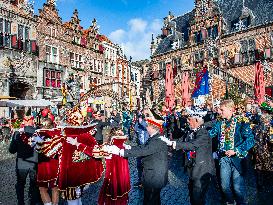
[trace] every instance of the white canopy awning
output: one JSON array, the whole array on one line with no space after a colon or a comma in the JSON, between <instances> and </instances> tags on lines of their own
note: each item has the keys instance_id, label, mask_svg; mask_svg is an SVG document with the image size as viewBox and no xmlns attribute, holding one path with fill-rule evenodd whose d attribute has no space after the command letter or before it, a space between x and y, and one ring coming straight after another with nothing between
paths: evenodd
<instances>
[{"instance_id":1,"label":"white canopy awning","mask_svg":"<svg viewBox=\"0 0 273 205\"><path fill-rule=\"evenodd\" d=\"M4 100L0 101L0 107L42 107L40 108L44 107L53 106L53 103L51 101L43 99L38 99L40 100Z\"/></svg>"}]
</instances>

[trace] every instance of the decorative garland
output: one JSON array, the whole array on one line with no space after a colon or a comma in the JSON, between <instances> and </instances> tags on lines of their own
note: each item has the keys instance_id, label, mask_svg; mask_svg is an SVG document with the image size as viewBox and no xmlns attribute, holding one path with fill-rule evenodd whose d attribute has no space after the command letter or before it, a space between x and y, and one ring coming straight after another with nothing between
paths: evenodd
<instances>
[{"instance_id":1,"label":"decorative garland","mask_svg":"<svg viewBox=\"0 0 273 205\"><path fill-rule=\"evenodd\" d=\"M263 102L261 105L261 109L265 111L268 111L269 113L273 113L273 109L267 102Z\"/></svg>"},{"instance_id":2,"label":"decorative garland","mask_svg":"<svg viewBox=\"0 0 273 205\"><path fill-rule=\"evenodd\" d=\"M225 143L229 145L231 150L234 150L234 139L235 131L237 120L236 116L235 118L234 116L229 127L227 127L225 122L223 121L221 125L221 129L220 146L220 150L225 151Z\"/></svg>"}]
</instances>

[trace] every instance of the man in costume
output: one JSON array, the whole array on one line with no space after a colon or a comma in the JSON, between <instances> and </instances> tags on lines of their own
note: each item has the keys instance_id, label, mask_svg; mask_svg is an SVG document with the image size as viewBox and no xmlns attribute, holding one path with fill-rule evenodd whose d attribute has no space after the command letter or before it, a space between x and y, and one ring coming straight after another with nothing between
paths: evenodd
<instances>
[{"instance_id":1,"label":"man in costume","mask_svg":"<svg viewBox=\"0 0 273 205\"><path fill-rule=\"evenodd\" d=\"M152 117L146 119L147 123L148 123L147 130L150 136L146 143L142 145L131 147L126 145L126 149L121 149L114 145L105 147L106 151L113 154L125 157L142 157L143 169L143 173L142 182L144 190L144 198L143 205L160 205L160 192L163 187L167 184L168 178L168 146L162 141L160 139L162 128L163 121L158 121Z\"/></svg>"},{"instance_id":2,"label":"man in costume","mask_svg":"<svg viewBox=\"0 0 273 205\"><path fill-rule=\"evenodd\" d=\"M19 131L16 131L13 135L11 143L10 142L9 153L13 154L17 153L16 164L16 178L17 176L16 190L18 205L25 205L24 192L26 181L27 176L29 176L30 180L29 192L28 192L30 203L32 205L34 205L39 202L39 193L38 188L36 182L36 178L38 158L38 154L33 148L28 145L28 141L32 136L35 132L36 128L35 129L34 124L33 117L25 116L23 121L24 127L21 127Z\"/></svg>"},{"instance_id":3,"label":"man in costume","mask_svg":"<svg viewBox=\"0 0 273 205\"><path fill-rule=\"evenodd\" d=\"M227 204L234 204L234 198L237 205L242 205L247 204L246 192L245 181L244 183L242 161L247 156L248 152L254 145L254 136L249 124L243 121L239 117L234 116L235 110L235 106L233 100L226 100L221 102L220 107L220 113L222 120L217 121L209 132L211 137L218 137L218 156L220 160L220 170L221 184L222 190L226 199ZM233 194L232 187L233 184L233 189L235 193L235 197Z\"/></svg>"},{"instance_id":4,"label":"man in costume","mask_svg":"<svg viewBox=\"0 0 273 205\"><path fill-rule=\"evenodd\" d=\"M192 205L205 205L205 200L207 191L214 173L214 162L212 156L212 141L209 136L208 130L211 129L212 123L210 122L204 122L204 118L208 112L199 108L187 108L186 110L189 116L188 118L188 122L191 130L186 138L186 142L182 137L176 141L172 141L165 137L160 137L161 140L167 143L167 145L172 146L172 148L177 150L182 149L186 152L187 156L187 160L186 165L189 176L189 186L190 201Z\"/></svg>"}]
</instances>

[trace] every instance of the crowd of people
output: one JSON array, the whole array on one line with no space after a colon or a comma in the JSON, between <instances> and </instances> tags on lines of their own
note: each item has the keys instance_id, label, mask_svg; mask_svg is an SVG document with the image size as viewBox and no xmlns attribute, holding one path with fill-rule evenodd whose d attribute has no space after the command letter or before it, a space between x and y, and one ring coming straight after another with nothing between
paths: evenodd
<instances>
[{"instance_id":1,"label":"crowd of people","mask_svg":"<svg viewBox=\"0 0 273 205\"><path fill-rule=\"evenodd\" d=\"M69 205L82 205L81 198L87 188L103 177L103 182L97 203L101 205L107 204L122 205L128 203L128 194L131 188L129 167L127 157L136 157L137 163L138 181L131 186L144 189L144 197L143 204L148 205L160 204L160 191L168 182L168 162L171 150L181 150L185 158L183 165L187 171L189 178L188 186L191 205L201 205L206 204L206 193L213 180L217 181L223 204L234 204L241 205L248 204L245 181L245 164L252 164L256 172L256 182L258 190L272 184L273 178L273 133L272 108L268 102L259 105L247 100L244 105L238 106L231 100L224 100L215 104L204 103L199 105L177 106L172 109L165 108L159 111L156 107L140 109L132 112L126 105L120 112L114 110L109 118L104 117L104 112L98 111L83 117L80 111L64 112L55 115L48 109L37 116L25 115L17 131L13 129L10 122L2 120L2 142L10 143L9 150L12 154L17 153L16 164L16 174L17 178L16 189L18 204L25 205L24 190L28 174L30 181L29 199L31 204L55 205L59 203L59 195L67 201ZM107 136L103 136L105 128L111 130Z\"/></svg>"}]
</instances>

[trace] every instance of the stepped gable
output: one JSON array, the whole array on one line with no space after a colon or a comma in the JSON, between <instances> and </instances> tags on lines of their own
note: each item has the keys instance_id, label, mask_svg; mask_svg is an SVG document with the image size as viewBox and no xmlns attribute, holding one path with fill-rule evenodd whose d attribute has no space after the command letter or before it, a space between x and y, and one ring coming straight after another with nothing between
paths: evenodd
<instances>
[{"instance_id":1,"label":"stepped gable","mask_svg":"<svg viewBox=\"0 0 273 205\"><path fill-rule=\"evenodd\" d=\"M235 24L236 24L241 20L249 21L249 24L246 29L271 22L273 22L273 0L255 0L257 1L249 0L245 0L244 6L242 0L214 0L214 4L216 7L217 11L219 10L224 19L226 30L225 34L227 34L238 31ZM175 17L170 21L176 23L176 31L184 34L184 40L186 43L189 39L189 33L190 23L194 19L195 9L185 14L180 16ZM161 39L157 46L157 47L153 55L159 55L168 52L172 50L172 44L175 39L174 34L171 34L167 36L160 35L160 39ZM185 44L181 46L183 47Z\"/></svg>"},{"instance_id":2,"label":"stepped gable","mask_svg":"<svg viewBox=\"0 0 273 205\"><path fill-rule=\"evenodd\" d=\"M245 17L249 14L251 18L253 18L250 23L250 27L252 27L265 24L271 22L273 22L273 0L245 0L245 2L243 7L243 1L241 0L218 0L214 2L218 7L219 8L224 19L227 24L227 33L233 32L237 30L234 29L234 23L238 22L240 18ZM243 8L245 6L244 10Z\"/></svg>"}]
</instances>

